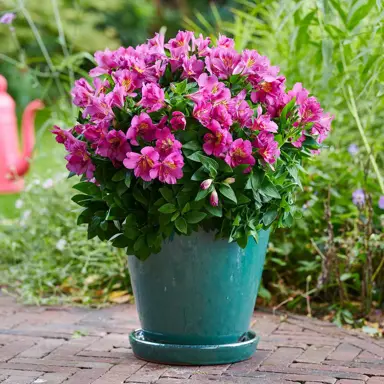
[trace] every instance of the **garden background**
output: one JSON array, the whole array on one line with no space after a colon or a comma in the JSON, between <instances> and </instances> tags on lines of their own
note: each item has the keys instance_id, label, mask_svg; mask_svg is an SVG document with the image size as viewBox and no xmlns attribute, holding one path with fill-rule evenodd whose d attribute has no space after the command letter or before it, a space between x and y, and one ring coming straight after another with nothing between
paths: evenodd
<instances>
[{"instance_id":1,"label":"garden background","mask_svg":"<svg viewBox=\"0 0 384 384\"><path fill-rule=\"evenodd\" d=\"M17 17L10 23L0 23L0 72L8 78L10 94L16 99L19 120L26 104L34 98L42 98L46 106L36 121L37 144L25 191L21 195L0 196L0 286L28 303L74 303L92 305L127 302L133 300L124 252L96 240L87 241L86 229L75 225L77 206L68 204L73 179L67 179L62 152L49 132L54 124L64 127L73 126L76 115L68 96L74 79L86 75L93 62L93 51L139 44L160 30L172 37L179 29L187 29L213 36L220 32L235 38L237 49L252 48L269 57L273 65L279 64L289 86L300 80L335 116L332 134L326 142L328 149L307 164L308 173L301 172L302 190L296 198L300 208L291 229L277 231L272 237L260 293L259 304L299 311L350 326L362 326L371 334L381 334L380 321L384 308L384 185L383 181L384 145L384 58L382 51L384 40L384 5L381 0L227 0L207 2L203 0L141 0L80 1L58 0L2 0L0 17L10 11Z\"/></svg>"}]
</instances>

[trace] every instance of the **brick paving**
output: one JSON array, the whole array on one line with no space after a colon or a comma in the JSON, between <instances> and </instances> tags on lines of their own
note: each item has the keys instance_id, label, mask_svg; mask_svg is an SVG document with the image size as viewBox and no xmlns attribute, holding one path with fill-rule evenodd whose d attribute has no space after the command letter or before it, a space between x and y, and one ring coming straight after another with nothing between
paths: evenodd
<instances>
[{"instance_id":1,"label":"brick paving","mask_svg":"<svg viewBox=\"0 0 384 384\"><path fill-rule=\"evenodd\" d=\"M339 384L384 384L384 341L372 339L360 333L337 328L331 324L299 316L280 317L264 311L256 311L251 325L261 337L258 350L250 360L230 365L192 367L170 366L148 363L137 359L133 356L127 336L129 332L140 326L134 305L122 305L99 310L82 308L22 306L9 297L0 295L0 384L61 384L109 384L132 383L181 384L217 384L221 383L258 384L290 384L297 383L316 384L320 383Z\"/></svg>"}]
</instances>

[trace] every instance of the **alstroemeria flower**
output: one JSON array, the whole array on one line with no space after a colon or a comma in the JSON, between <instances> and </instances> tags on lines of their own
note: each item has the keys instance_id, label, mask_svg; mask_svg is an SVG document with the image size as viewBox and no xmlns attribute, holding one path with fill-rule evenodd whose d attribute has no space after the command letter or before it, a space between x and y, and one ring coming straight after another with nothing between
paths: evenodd
<instances>
[{"instance_id":1,"label":"alstroemeria flower","mask_svg":"<svg viewBox=\"0 0 384 384\"><path fill-rule=\"evenodd\" d=\"M171 126L173 130L184 130L186 126L186 119L184 113L179 111L175 111L172 113L172 117L170 121Z\"/></svg>"},{"instance_id":2,"label":"alstroemeria flower","mask_svg":"<svg viewBox=\"0 0 384 384\"><path fill-rule=\"evenodd\" d=\"M284 94L285 90L285 77L281 76L277 78L269 80L270 81L264 80L260 82L257 82L257 84L253 84L255 91L251 93L251 99L253 103L261 103L274 104L276 99L280 98ZM250 81L253 76L249 76Z\"/></svg>"},{"instance_id":3,"label":"alstroemeria flower","mask_svg":"<svg viewBox=\"0 0 384 384\"><path fill-rule=\"evenodd\" d=\"M232 142L232 137L229 131L221 128L219 123L215 120L212 120L210 127L211 132L204 135L204 140L203 149L205 153L209 155L213 155L217 157L223 157L224 153L228 150Z\"/></svg>"},{"instance_id":4,"label":"alstroemeria flower","mask_svg":"<svg viewBox=\"0 0 384 384\"><path fill-rule=\"evenodd\" d=\"M189 43L192 39L193 37L193 32L187 31L179 31L175 38L169 40L167 44L163 45L171 52L171 57L174 58L178 59L182 56L187 54L190 49Z\"/></svg>"},{"instance_id":5,"label":"alstroemeria flower","mask_svg":"<svg viewBox=\"0 0 384 384\"><path fill-rule=\"evenodd\" d=\"M142 88L142 100L137 104L147 109L147 112L154 112L164 107L165 106L164 95L164 90L157 85L153 83L144 84Z\"/></svg>"},{"instance_id":6,"label":"alstroemeria flower","mask_svg":"<svg viewBox=\"0 0 384 384\"><path fill-rule=\"evenodd\" d=\"M218 195L216 190L213 190L210 196L210 205L214 207L218 206L219 204Z\"/></svg>"},{"instance_id":7,"label":"alstroemeria flower","mask_svg":"<svg viewBox=\"0 0 384 384\"><path fill-rule=\"evenodd\" d=\"M150 171L157 165L159 158L159 153L152 147L147 146L142 149L140 154L133 152L128 152L123 162L124 166L129 169L134 169L134 175L137 177L141 177L145 181L150 181L156 177L151 176Z\"/></svg>"},{"instance_id":8,"label":"alstroemeria flower","mask_svg":"<svg viewBox=\"0 0 384 384\"><path fill-rule=\"evenodd\" d=\"M198 101L195 105L193 111L193 115L202 125L206 126L209 122L211 120L210 115L212 109L212 105L208 102L202 101Z\"/></svg>"},{"instance_id":9,"label":"alstroemeria flower","mask_svg":"<svg viewBox=\"0 0 384 384\"><path fill-rule=\"evenodd\" d=\"M197 51L198 56L203 57L207 56L209 53L211 49L209 45L211 41L209 37L206 38L205 39L201 33L198 38L192 38L192 51Z\"/></svg>"},{"instance_id":10,"label":"alstroemeria flower","mask_svg":"<svg viewBox=\"0 0 384 384\"><path fill-rule=\"evenodd\" d=\"M75 140L72 144L69 150L69 154L65 156L67 163L66 168L71 172L73 172L78 175L84 175L89 179L91 179L95 170L95 167L91 160L90 154L87 150L86 143L79 140Z\"/></svg>"},{"instance_id":11,"label":"alstroemeria flower","mask_svg":"<svg viewBox=\"0 0 384 384\"><path fill-rule=\"evenodd\" d=\"M224 35L219 34L219 37L217 42L217 46L221 48L233 49L234 47L234 40L231 38L229 38Z\"/></svg>"},{"instance_id":12,"label":"alstroemeria flower","mask_svg":"<svg viewBox=\"0 0 384 384\"><path fill-rule=\"evenodd\" d=\"M184 56L182 59L182 64L183 72L181 76L183 78L190 78L197 79L202 73L204 69L204 62L200 60L197 59L195 55L194 55L190 57Z\"/></svg>"},{"instance_id":13,"label":"alstroemeria flower","mask_svg":"<svg viewBox=\"0 0 384 384\"><path fill-rule=\"evenodd\" d=\"M71 91L72 99L74 104L79 107L85 107L90 103L91 99L94 95L94 90L92 86L83 78L80 79L75 81L74 86Z\"/></svg>"},{"instance_id":14,"label":"alstroemeria flower","mask_svg":"<svg viewBox=\"0 0 384 384\"><path fill-rule=\"evenodd\" d=\"M114 164L121 162L125 159L126 153L131 151L131 148L123 131L110 130L99 142L95 153L103 157L108 157L112 162Z\"/></svg>"},{"instance_id":15,"label":"alstroemeria flower","mask_svg":"<svg viewBox=\"0 0 384 384\"><path fill-rule=\"evenodd\" d=\"M157 135L156 148L160 156L160 159L163 159L169 155L173 152L179 152L182 146L181 142L180 142L174 138L176 137L170 132L169 128L164 128L160 130L157 131Z\"/></svg>"},{"instance_id":16,"label":"alstroemeria flower","mask_svg":"<svg viewBox=\"0 0 384 384\"><path fill-rule=\"evenodd\" d=\"M211 115L212 119L214 119L220 123L223 128L229 129L233 123L232 118L228 110L227 106L222 104L219 104L212 109Z\"/></svg>"},{"instance_id":17,"label":"alstroemeria flower","mask_svg":"<svg viewBox=\"0 0 384 384\"><path fill-rule=\"evenodd\" d=\"M269 115L263 115L262 112L262 108L260 105L257 109L257 118L255 118L250 128L252 130L264 131L276 133L278 131L278 127L276 123L272 121L271 120Z\"/></svg>"},{"instance_id":18,"label":"alstroemeria flower","mask_svg":"<svg viewBox=\"0 0 384 384\"><path fill-rule=\"evenodd\" d=\"M295 141L291 143L294 147L299 148L301 148L304 141L305 141L306 137L304 133L306 132L304 131L302 131L302 133L300 137Z\"/></svg>"},{"instance_id":19,"label":"alstroemeria flower","mask_svg":"<svg viewBox=\"0 0 384 384\"><path fill-rule=\"evenodd\" d=\"M124 96L128 96L133 97L137 95L138 94L133 91L138 88L138 77L136 73L132 71L126 70L119 70L115 72L114 72L112 76L116 84L117 83L118 84L123 88L124 92Z\"/></svg>"},{"instance_id":20,"label":"alstroemeria flower","mask_svg":"<svg viewBox=\"0 0 384 384\"><path fill-rule=\"evenodd\" d=\"M55 136L56 134L56 138L55 138L57 143L64 144L65 150L69 151L71 147L76 141L75 137L73 135L70 130L64 130L59 127L55 125L53 130L51 131Z\"/></svg>"},{"instance_id":21,"label":"alstroemeria flower","mask_svg":"<svg viewBox=\"0 0 384 384\"><path fill-rule=\"evenodd\" d=\"M97 51L94 55L96 62L99 65L95 68L94 68L89 72L90 76L94 77L98 76L102 74L110 73L113 68L117 67L118 64L115 58L115 52L111 51L108 48L104 51Z\"/></svg>"},{"instance_id":22,"label":"alstroemeria flower","mask_svg":"<svg viewBox=\"0 0 384 384\"><path fill-rule=\"evenodd\" d=\"M180 152L172 152L161 162L156 164L150 172L152 178L158 178L161 182L169 184L176 184L178 179L183 178L183 173L182 169L184 165L183 157Z\"/></svg>"},{"instance_id":23,"label":"alstroemeria flower","mask_svg":"<svg viewBox=\"0 0 384 384\"><path fill-rule=\"evenodd\" d=\"M255 165L255 159L252 154L252 145L250 141L239 138L233 142L230 148L228 153L225 158L225 160L231 167L235 167L241 164L247 164L251 166Z\"/></svg>"},{"instance_id":24,"label":"alstroemeria flower","mask_svg":"<svg viewBox=\"0 0 384 384\"><path fill-rule=\"evenodd\" d=\"M111 96L102 93L97 97L91 97L89 103L84 110L83 115L84 118L89 115L92 121L96 123L100 122L104 120L108 120L109 121L113 119L114 114L112 110L111 101L112 100Z\"/></svg>"},{"instance_id":25,"label":"alstroemeria flower","mask_svg":"<svg viewBox=\"0 0 384 384\"><path fill-rule=\"evenodd\" d=\"M280 155L279 143L274 140L274 135L271 133L266 131L262 131L256 138L254 142L253 141L253 146L257 148L259 154L263 159L267 163L271 164L275 163L277 159Z\"/></svg>"},{"instance_id":26,"label":"alstroemeria flower","mask_svg":"<svg viewBox=\"0 0 384 384\"><path fill-rule=\"evenodd\" d=\"M221 79L226 79L233 74L234 70L240 61L241 57L234 49L230 49L218 47L211 50L210 55L205 58L206 67L209 73L215 75Z\"/></svg>"},{"instance_id":27,"label":"alstroemeria flower","mask_svg":"<svg viewBox=\"0 0 384 384\"><path fill-rule=\"evenodd\" d=\"M137 115L132 118L131 125L127 132L127 137L131 142L132 145L139 145L137 139L140 137L147 141L153 141L156 137L156 128L153 123L151 117L146 113L142 112L138 117Z\"/></svg>"},{"instance_id":28,"label":"alstroemeria flower","mask_svg":"<svg viewBox=\"0 0 384 384\"><path fill-rule=\"evenodd\" d=\"M326 114L322 114L321 118L317 121L316 121L311 130L311 134L315 136L317 136L317 141L318 143L322 143L328 136L331 129L331 124L334 117L328 113Z\"/></svg>"}]
</instances>

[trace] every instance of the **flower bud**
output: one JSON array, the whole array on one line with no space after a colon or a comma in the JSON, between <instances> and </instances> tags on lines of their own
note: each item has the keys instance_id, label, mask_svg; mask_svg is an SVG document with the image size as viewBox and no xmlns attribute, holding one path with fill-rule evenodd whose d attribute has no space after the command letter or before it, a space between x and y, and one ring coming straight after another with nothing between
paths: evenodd
<instances>
[{"instance_id":1,"label":"flower bud","mask_svg":"<svg viewBox=\"0 0 384 384\"><path fill-rule=\"evenodd\" d=\"M236 181L235 178L231 177L227 178L223 181L223 182L227 184L232 184Z\"/></svg>"},{"instance_id":2,"label":"flower bud","mask_svg":"<svg viewBox=\"0 0 384 384\"><path fill-rule=\"evenodd\" d=\"M211 185L213 181L213 179L208 179L204 180L200 185L200 187L203 191L204 190L208 189Z\"/></svg>"},{"instance_id":3,"label":"flower bud","mask_svg":"<svg viewBox=\"0 0 384 384\"><path fill-rule=\"evenodd\" d=\"M218 195L215 189L211 194L210 197L210 202L211 206L215 206L214 207L218 206L219 202L218 197Z\"/></svg>"}]
</instances>

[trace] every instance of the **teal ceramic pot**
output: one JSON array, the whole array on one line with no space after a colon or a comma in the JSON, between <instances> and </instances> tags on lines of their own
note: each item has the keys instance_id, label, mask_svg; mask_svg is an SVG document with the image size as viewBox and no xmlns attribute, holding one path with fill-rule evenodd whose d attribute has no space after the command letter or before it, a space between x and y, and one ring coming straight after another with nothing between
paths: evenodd
<instances>
[{"instance_id":1,"label":"teal ceramic pot","mask_svg":"<svg viewBox=\"0 0 384 384\"><path fill-rule=\"evenodd\" d=\"M261 278L269 236L269 231L260 231L258 244L251 237L246 248L242 249L235 243L229 243L225 240L215 240L213 232L202 232L195 232L190 236L175 236L164 242L161 252L142 261L133 256L128 257L129 269L142 329L132 333L130 339L134 353L139 357L152 361L179 364L215 364L232 362L249 358L256 348L258 339L254 333L248 331Z\"/></svg>"}]
</instances>

